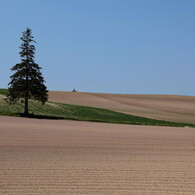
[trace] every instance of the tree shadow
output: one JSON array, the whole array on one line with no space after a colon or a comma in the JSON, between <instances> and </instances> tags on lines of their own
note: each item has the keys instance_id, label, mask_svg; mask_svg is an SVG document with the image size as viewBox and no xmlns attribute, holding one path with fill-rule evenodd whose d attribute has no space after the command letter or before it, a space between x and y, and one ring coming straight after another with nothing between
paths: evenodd
<instances>
[{"instance_id":1,"label":"tree shadow","mask_svg":"<svg viewBox=\"0 0 195 195\"><path fill-rule=\"evenodd\" d=\"M28 115L23 113L16 113L21 117L29 118L42 119L48 119L52 120L50 119L57 120L61 120L66 119L64 117L56 116L51 116L43 115L29 114Z\"/></svg>"}]
</instances>

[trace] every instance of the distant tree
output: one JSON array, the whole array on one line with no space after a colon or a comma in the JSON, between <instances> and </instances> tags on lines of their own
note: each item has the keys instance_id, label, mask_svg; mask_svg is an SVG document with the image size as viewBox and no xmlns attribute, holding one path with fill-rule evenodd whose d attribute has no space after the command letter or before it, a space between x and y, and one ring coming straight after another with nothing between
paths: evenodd
<instances>
[{"instance_id":1,"label":"distant tree","mask_svg":"<svg viewBox=\"0 0 195 195\"><path fill-rule=\"evenodd\" d=\"M29 114L28 105L29 98L33 98L36 100L41 101L43 105L48 99L48 92L46 87L44 83L45 82L41 72L41 67L37 64L34 62L35 46L31 43L35 43L36 42L32 39L35 38L30 34L32 33L30 28L27 28L25 32L21 33L24 35L21 37L22 43L20 47L18 47L22 50L19 52L21 59L21 63L16 64L11 70L16 72L10 77L11 79L11 83L10 81L9 86L8 90L9 90L8 98L12 103L16 103L20 98L24 98L24 114L27 115Z\"/></svg>"}]
</instances>

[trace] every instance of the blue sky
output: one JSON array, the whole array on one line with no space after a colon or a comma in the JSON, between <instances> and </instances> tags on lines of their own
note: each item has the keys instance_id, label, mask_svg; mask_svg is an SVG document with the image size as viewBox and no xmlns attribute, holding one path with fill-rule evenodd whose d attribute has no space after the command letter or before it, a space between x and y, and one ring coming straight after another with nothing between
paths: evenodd
<instances>
[{"instance_id":1,"label":"blue sky","mask_svg":"<svg viewBox=\"0 0 195 195\"><path fill-rule=\"evenodd\" d=\"M0 23L1 27L0 46L0 88L7 88L12 73L9 69L15 64L20 62L19 52L20 40L23 31L30 27L36 42L36 51L35 60L43 69L43 73L48 89L52 90L69 91L75 88L79 91L88 92L116 93L135 94L162 94L195 95L195 0L16 0L0 0Z\"/></svg>"}]
</instances>

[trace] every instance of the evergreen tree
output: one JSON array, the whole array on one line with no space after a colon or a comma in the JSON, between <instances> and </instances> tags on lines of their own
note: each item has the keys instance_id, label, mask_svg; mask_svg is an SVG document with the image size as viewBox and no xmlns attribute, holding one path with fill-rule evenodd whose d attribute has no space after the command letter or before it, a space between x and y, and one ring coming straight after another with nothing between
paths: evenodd
<instances>
[{"instance_id":1,"label":"evergreen tree","mask_svg":"<svg viewBox=\"0 0 195 195\"><path fill-rule=\"evenodd\" d=\"M20 50L21 63L15 65L11 70L16 72L9 78L11 78L11 82L9 84L10 87L8 88L9 92L8 98L11 102L16 103L20 98L24 98L24 114L27 115L29 114L28 107L28 102L29 98L33 98L36 100L40 101L44 104L48 99L48 92L46 87L44 83L45 82L41 72L41 67L37 64L34 62L35 46L31 43L35 42L32 35L31 34L31 29L27 28L25 32L23 32L23 36L21 37L22 43L20 47L21 51Z\"/></svg>"}]
</instances>

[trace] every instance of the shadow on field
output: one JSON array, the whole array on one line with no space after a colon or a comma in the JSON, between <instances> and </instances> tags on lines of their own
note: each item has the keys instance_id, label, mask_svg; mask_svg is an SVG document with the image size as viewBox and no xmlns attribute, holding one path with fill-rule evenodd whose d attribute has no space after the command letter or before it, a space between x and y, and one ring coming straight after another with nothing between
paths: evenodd
<instances>
[{"instance_id":1,"label":"shadow on field","mask_svg":"<svg viewBox=\"0 0 195 195\"><path fill-rule=\"evenodd\" d=\"M27 115L23 113L18 113L19 116L27 118L43 119L50 119L57 120L61 120L66 119L64 117L52 116L41 115L29 114Z\"/></svg>"}]
</instances>

